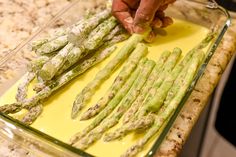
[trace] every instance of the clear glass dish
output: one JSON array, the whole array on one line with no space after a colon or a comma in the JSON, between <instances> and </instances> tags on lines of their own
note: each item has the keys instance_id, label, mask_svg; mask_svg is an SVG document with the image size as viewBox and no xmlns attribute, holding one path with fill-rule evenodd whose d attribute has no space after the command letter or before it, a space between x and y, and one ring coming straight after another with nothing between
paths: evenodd
<instances>
[{"instance_id":1,"label":"clear glass dish","mask_svg":"<svg viewBox=\"0 0 236 157\"><path fill-rule=\"evenodd\" d=\"M166 10L166 14L174 18L192 22L193 23L206 27L216 33L216 37L207 50L207 54L208 54L197 75L189 88L187 93L173 115L168 122L164 129L147 154L147 156L153 156L162 142L185 103L198 80L204 72L206 66L214 53L230 23L230 18L228 12L214 2L204 3L206 2L183 0L178 0ZM55 138L29 126L24 125L19 121L7 115L0 113L0 137L16 144L20 144L22 148L38 156L42 156L42 153L51 156L93 156L87 153L69 145ZM4 66L7 64L13 64L15 54L28 51L28 44L32 41L44 36L48 34L53 27L54 22L61 19L63 27L68 26L79 19L86 13L86 10L92 9L106 2L103 0L95 1L91 0L78 0L73 2L65 8L53 19L42 28L39 29L35 35L28 39L29 42L16 49L0 60L0 68L4 70ZM26 71L27 62L14 70L13 78L0 82L0 96L6 92Z\"/></svg>"}]
</instances>

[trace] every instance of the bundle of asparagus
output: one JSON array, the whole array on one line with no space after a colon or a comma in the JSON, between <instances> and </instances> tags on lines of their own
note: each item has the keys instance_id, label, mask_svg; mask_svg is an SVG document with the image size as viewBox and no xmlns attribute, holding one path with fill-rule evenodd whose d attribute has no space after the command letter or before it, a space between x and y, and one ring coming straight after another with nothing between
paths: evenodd
<instances>
[{"instance_id":1,"label":"bundle of asparagus","mask_svg":"<svg viewBox=\"0 0 236 157\"><path fill-rule=\"evenodd\" d=\"M100 99L97 104L91 107L83 114L81 119L85 120L95 116L95 119L83 131L76 134L71 138L71 143L72 145L81 149L86 149L103 136L105 141L110 141L124 136L128 133L134 131L140 131L148 129L143 138L142 138L124 154L121 156L135 156L163 125L169 118L175 110L187 91L193 80L199 67L204 59L205 54L202 50L207 46L212 39L214 35L210 34L198 45L187 53L187 55L179 62L182 50L176 47L172 52L167 51L163 52L157 63L153 61L143 58L143 55L140 55L143 44L138 44L136 48L132 54L124 67L118 75L111 86L106 93L105 96ZM113 132L108 132L110 128L121 122L119 121L123 121L124 125ZM134 66L139 62L139 67ZM132 67L131 63L135 63Z\"/></svg>"},{"instance_id":2,"label":"bundle of asparagus","mask_svg":"<svg viewBox=\"0 0 236 157\"><path fill-rule=\"evenodd\" d=\"M86 71L86 70L100 62L109 56L117 47L113 45L128 38L129 36L125 30L117 22L115 18L111 16L110 10L107 9L94 15L85 17L71 27L69 27L57 32L52 36L46 39L42 39L32 42L31 48L39 56L28 65L28 72L22 79L22 83L20 83L16 96L17 102L9 105L4 105L0 107L0 112L8 114L17 112L24 108L30 112L24 116L22 121L28 124L30 124L39 116L42 111L42 104L43 100L52 94L52 93L66 84L72 79ZM27 98L27 89L30 83L34 78L38 82L33 89L37 92L32 98ZM75 32L76 29L76 37L83 37L83 42L79 41L80 43L78 47L76 43L71 43L68 36L71 36L71 32ZM118 60L117 64L121 62L117 57L113 60ZM124 54L127 52L124 49Z\"/></svg>"}]
</instances>

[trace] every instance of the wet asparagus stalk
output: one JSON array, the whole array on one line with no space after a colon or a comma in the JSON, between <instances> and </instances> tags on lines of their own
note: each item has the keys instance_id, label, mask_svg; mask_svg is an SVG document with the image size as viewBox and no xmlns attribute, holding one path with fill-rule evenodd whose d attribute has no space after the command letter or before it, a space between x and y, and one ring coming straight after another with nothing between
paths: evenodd
<instances>
[{"instance_id":1,"label":"wet asparagus stalk","mask_svg":"<svg viewBox=\"0 0 236 157\"><path fill-rule=\"evenodd\" d=\"M124 29L119 23L108 35L104 37L104 41L108 41L113 39L115 36L119 34L124 34L122 33L126 31Z\"/></svg>"},{"instance_id":2,"label":"wet asparagus stalk","mask_svg":"<svg viewBox=\"0 0 236 157\"><path fill-rule=\"evenodd\" d=\"M121 71L118 75L114 81L112 85L108 90L105 95L101 98L100 99L95 105L91 107L81 116L81 120L86 120L91 118L99 113L108 103L115 95L119 89L120 89L132 72L136 67L141 58L145 56L146 55L148 51L147 47L143 44L139 43L128 59L127 63L124 66Z\"/></svg>"},{"instance_id":3,"label":"wet asparagus stalk","mask_svg":"<svg viewBox=\"0 0 236 157\"><path fill-rule=\"evenodd\" d=\"M86 136L79 141L76 145L78 148L82 149L86 149L93 143L99 139L100 139L104 132L118 123L120 119L130 106L131 104L139 94L141 89L145 83L154 66L155 66L155 62L151 60L148 60L145 64L137 78L134 82L132 86L129 91L124 98L123 97L121 101L119 104L118 108L109 118L104 120L98 127L93 130Z\"/></svg>"},{"instance_id":4,"label":"wet asparagus stalk","mask_svg":"<svg viewBox=\"0 0 236 157\"><path fill-rule=\"evenodd\" d=\"M90 52L85 52L81 51L81 49L77 47L73 47L69 54L67 55L66 59L67 59L62 68L60 68L56 74L56 77L60 76L63 73L72 66L79 60L84 57L89 53L92 53L92 51ZM130 36L126 34L121 34L111 39L113 40L108 41L102 45L99 49L103 49L105 47L109 47L111 45L115 44L124 40L128 38ZM46 85L45 82L40 82L35 85L34 90L37 92L41 91ZM39 67L41 66L37 66ZM40 68L36 68L38 69ZM116 38L117 37L119 38Z\"/></svg>"},{"instance_id":5,"label":"wet asparagus stalk","mask_svg":"<svg viewBox=\"0 0 236 157\"><path fill-rule=\"evenodd\" d=\"M180 63L185 62L185 64L184 65L180 64L179 64L175 66L180 56L181 52L181 50L177 48L174 49L174 50L168 58L166 62L164 63L163 67L163 71L161 71L159 76L158 78L153 85L153 87L149 90L145 99L139 105L141 106L133 117L133 118L129 120L129 122L122 127L117 129L113 132L110 133L105 136L105 140L113 140L121 137L127 134L135 129L135 127L139 127L132 124L137 124L140 119L146 114L146 107L143 106L146 106L149 102L149 101L155 98L155 94L158 93L158 92L163 93L163 92L166 93L165 91L161 91L163 90L165 86L170 85L174 78L176 78L180 71L187 62L183 61ZM167 77L172 78L172 81L171 79L169 83L165 78L169 78ZM175 76L174 74L173 78L171 76L173 72L171 72L172 70L173 69ZM151 118L147 124L148 125L150 125L152 121L151 122ZM183 59L189 61L189 58L187 57L187 60L186 57ZM161 85L164 84L166 85ZM160 81L161 79L161 83Z\"/></svg>"},{"instance_id":6,"label":"wet asparagus stalk","mask_svg":"<svg viewBox=\"0 0 236 157\"><path fill-rule=\"evenodd\" d=\"M55 75L56 73L62 66L65 63L66 59L65 61L66 56L67 56L74 46L73 44L69 43L64 47L64 48L60 50L56 56L55 56L50 60L44 64L42 68L39 72L38 74L44 81L48 81L52 79Z\"/></svg>"},{"instance_id":7,"label":"wet asparagus stalk","mask_svg":"<svg viewBox=\"0 0 236 157\"><path fill-rule=\"evenodd\" d=\"M157 92L157 90L161 85L167 76L172 70L175 67L179 60L181 56L182 50L178 48L174 48L173 52L171 54L168 58L164 65L162 70L158 78L154 83L152 88L149 91L143 103L144 104L145 104L153 98ZM138 114L137 112L136 116Z\"/></svg>"},{"instance_id":8,"label":"wet asparagus stalk","mask_svg":"<svg viewBox=\"0 0 236 157\"><path fill-rule=\"evenodd\" d=\"M49 41L49 40L45 38L46 39L41 39L34 41L30 44L30 49L35 51L36 50L41 47L41 46Z\"/></svg>"},{"instance_id":9,"label":"wet asparagus stalk","mask_svg":"<svg viewBox=\"0 0 236 157\"><path fill-rule=\"evenodd\" d=\"M87 84L85 88L77 95L75 100L73 104L71 116L74 120L77 117L78 113L85 105L85 104L91 97L94 93L97 87L105 80L106 80L119 64L124 61L137 45L143 39L144 35L134 34L127 40L127 41L125 45L123 46L115 57L100 71L96 74L95 78L91 82Z\"/></svg>"},{"instance_id":10,"label":"wet asparagus stalk","mask_svg":"<svg viewBox=\"0 0 236 157\"><path fill-rule=\"evenodd\" d=\"M62 36L57 37L53 40L49 41L45 43L37 49L36 48L36 53L41 55L45 54L49 54L50 53L58 50L62 48L68 43L67 36L68 35L64 35Z\"/></svg>"},{"instance_id":11,"label":"wet asparagus stalk","mask_svg":"<svg viewBox=\"0 0 236 157\"><path fill-rule=\"evenodd\" d=\"M162 69L164 64L170 55L172 53L169 51L164 51L161 55L160 59L157 62L156 67L155 65L154 69L150 75L149 79L147 81L142 89L142 91L135 101L133 103L129 110L124 114L123 122L124 124L128 122L131 118L135 114L142 104L142 103L147 95L148 91L152 88L153 84L154 83L156 79L158 79L160 73Z\"/></svg>"},{"instance_id":12,"label":"wet asparagus stalk","mask_svg":"<svg viewBox=\"0 0 236 157\"><path fill-rule=\"evenodd\" d=\"M144 116L149 112L155 112L159 110L164 101L166 97L168 92L172 86L175 80L179 74L182 69L183 68L174 68L172 72L167 72L167 73L166 77L160 86L154 86L155 89L156 87L156 93L152 98L151 100L146 102L141 108L139 114L138 112L138 117L140 117ZM174 48L173 54L175 51L180 57L181 51L182 50ZM177 69L179 70L176 70Z\"/></svg>"},{"instance_id":13,"label":"wet asparagus stalk","mask_svg":"<svg viewBox=\"0 0 236 157\"><path fill-rule=\"evenodd\" d=\"M28 71L36 73L41 69L46 62L50 60L50 58L46 56L41 56L36 59L31 61L27 66Z\"/></svg>"},{"instance_id":14,"label":"wet asparagus stalk","mask_svg":"<svg viewBox=\"0 0 236 157\"><path fill-rule=\"evenodd\" d=\"M27 95L28 87L30 83L35 77L35 73L29 72L28 72L23 76L22 81L19 85L17 91L16 98L17 102L21 102L25 100L23 99L26 99Z\"/></svg>"},{"instance_id":15,"label":"wet asparagus stalk","mask_svg":"<svg viewBox=\"0 0 236 157\"><path fill-rule=\"evenodd\" d=\"M134 145L127 150L125 154L122 155L122 157L129 157L134 156L142 150L145 145L158 131L162 126L166 120L170 117L180 102L184 96L194 77L198 68L198 67L202 60L204 54L200 52L201 53L197 53L196 57L192 57L192 58L188 67L183 69L187 70L184 78L182 82L178 91L174 97L170 102L170 103L164 105L158 113L158 114L156 117L154 125L153 125L141 140L140 140Z\"/></svg>"},{"instance_id":16,"label":"wet asparagus stalk","mask_svg":"<svg viewBox=\"0 0 236 157\"><path fill-rule=\"evenodd\" d=\"M59 70L56 74L57 76L61 74L66 70L76 63L77 62L82 58L89 54L90 53L91 53L95 50L89 50L91 51L86 50L80 46L80 48L78 47L74 47L66 57L66 60L64 64ZM103 47L107 45L112 45L127 39L128 37L128 35L123 33L124 34L121 34L108 41L104 42L102 46ZM98 43L96 44L99 46L102 44ZM101 33L100 31L99 33Z\"/></svg>"},{"instance_id":17,"label":"wet asparagus stalk","mask_svg":"<svg viewBox=\"0 0 236 157\"><path fill-rule=\"evenodd\" d=\"M58 30L55 31L55 33L53 33L50 37L37 40L33 41L30 46L32 51L33 50L36 51L37 54L40 55L45 55L44 51L37 51L37 49L39 49L42 45L47 43L49 42L53 43L52 41L57 39L58 38L62 36L64 36L68 34L71 28L69 27L66 28L62 28ZM77 22L73 25L72 26L72 27L76 27L78 25L83 23L94 14L90 11L86 13L84 17L83 17ZM46 54L52 53L53 52L47 51L46 51L47 52ZM55 48L59 50L60 48ZM58 46L60 47L60 45L56 46L58 47Z\"/></svg>"},{"instance_id":18,"label":"wet asparagus stalk","mask_svg":"<svg viewBox=\"0 0 236 157\"><path fill-rule=\"evenodd\" d=\"M188 63L191 59L193 55L198 53L199 52L208 45L211 40L213 39L214 35L215 34L209 34L206 38L201 41L197 46L188 52L184 58L174 69L172 73L176 73L177 71L181 71L184 67L188 67L187 65ZM139 117L135 116L133 117L131 122L128 123L126 127L120 128L113 132L107 135L107 136L105 139L111 140L109 139L113 140L117 138L121 137L131 131L135 130L135 128L132 124L138 123L139 120L140 122L140 118L142 118L141 113ZM177 87L172 87L168 93L166 100L167 101L172 99L169 98L173 97L173 93L175 92L171 91ZM149 124L151 123L147 123L145 124ZM141 108L140 111L142 112ZM148 102L147 100L146 102ZM144 111L143 113L145 113ZM154 94L153 95L154 97Z\"/></svg>"},{"instance_id":19,"label":"wet asparagus stalk","mask_svg":"<svg viewBox=\"0 0 236 157\"><path fill-rule=\"evenodd\" d=\"M69 31L68 39L69 41L78 46L80 46L87 37L88 34L100 23L105 20L111 15L111 11L108 9L96 14L88 19L84 22L72 28L70 32Z\"/></svg>"},{"instance_id":20,"label":"wet asparagus stalk","mask_svg":"<svg viewBox=\"0 0 236 157\"><path fill-rule=\"evenodd\" d=\"M29 109L27 114L23 117L22 122L27 125L31 125L39 116L42 112L43 110L43 105L41 103L37 103L39 104Z\"/></svg>"},{"instance_id":21,"label":"wet asparagus stalk","mask_svg":"<svg viewBox=\"0 0 236 157\"><path fill-rule=\"evenodd\" d=\"M39 101L44 99L51 95L52 93L60 88L66 84L74 78L81 74L96 64L102 61L110 55L116 48L116 46L113 46L102 49L98 51L90 58L84 61L76 66L72 69L61 76L54 81L52 82L31 98L27 99L20 103L20 102L15 103L11 104L7 104L2 106L0 106L0 112L4 113L6 114L19 112L21 109L26 108L31 108L36 105Z\"/></svg>"},{"instance_id":22,"label":"wet asparagus stalk","mask_svg":"<svg viewBox=\"0 0 236 157\"><path fill-rule=\"evenodd\" d=\"M86 41L85 39L84 45L86 50L93 50L99 47L98 46L99 44L103 42L103 38L110 33L110 30L111 32L113 28L117 25L117 21L116 21L115 17L111 16L113 17L111 17L107 20L97 26L89 35L87 39Z\"/></svg>"},{"instance_id":23,"label":"wet asparagus stalk","mask_svg":"<svg viewBox=\"0 0 236 157\"><path fill-rule=\"evenodd\" d=\"M129 90L139 74L142 68L141 68L147 60L148 59L142 59L139 64L138 68L134 71L128 79L125 85L123 86L122 87L115 96L109 103L106 107L106 108L101 111L95 118L92 123L85 128L80 134L80 132L74 135L71 139L71 143L72 145L74 144L88 133L93 129L99 125L112 111L116 108L119 103Z\"/></svg>"},{"instance_id":24,"label":"wet asparagus stalk","mask_svg":"<svg viewBox=\"0 0 236 157\"><path fill-rule=\"evenodd\" d=\"M156 115L152 113L150 113L146 116L142 117L137 121L134 121L127 123L121 127L117 129L113 132L110 132L106 133L103 139L103 140L107 142L124 137L124 136L133 131L140 130L144 130L148 128L153 125Z\"/></svg>"}]
</instances>

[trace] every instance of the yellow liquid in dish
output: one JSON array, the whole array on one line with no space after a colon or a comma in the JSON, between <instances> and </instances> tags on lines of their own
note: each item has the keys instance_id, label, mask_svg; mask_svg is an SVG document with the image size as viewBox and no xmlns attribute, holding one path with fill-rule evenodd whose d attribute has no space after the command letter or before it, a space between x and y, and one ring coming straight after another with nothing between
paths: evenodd
<instances>
[{"instance_id":1,"label":"yellow liquid in dish","mask_svg":"<svg viewBox=\"0 0 236 157\"><path fill-rule=\"evenodd\" d=\"M124 43L120 43L117 50L108 58L101 63L90 69L86 72L72 81L67 85L48 98L44 103L44 107L43 112L40 116L31 126L47 134L67 143L71 137L71 136L80 131L90 124L93 119L85 121L79 121L82 112L83 114L90 106L95 104L105 93L110 86L117 75L122 68L124 64L117 69L110 77L110 78L101 85L87 105L82 111L77 119L72 120L70 115L73 102L77 94L95 77L96 73L104 67L116 54L123 44ZM183 56L206 36L208 29L204 27L188 22L179 20L174 20L174 24L167 28L157 36L155 41L151 44L148 44L149 49L148 58L157 61L161 53L165 50L173 50L174 47L180 47L183 51ZM121 140L117 140L110 142L103 142L102 139L98 141L85 151L98 157L117 157L124 153L127 149L143 136L142 134L130 134ZM15 96L18 82L8 90L0 99L0 105L15 102ZM150 149L156 138L154 136L152 139L138 155L139 156L144 156ZM26 111L22 111L11 116L21 119ZM122 126L119 123L118 125L108 131L114 131L116 128ZM32 89L30 89L29 96L33 95Z\"/></svg>"}]
</instances>

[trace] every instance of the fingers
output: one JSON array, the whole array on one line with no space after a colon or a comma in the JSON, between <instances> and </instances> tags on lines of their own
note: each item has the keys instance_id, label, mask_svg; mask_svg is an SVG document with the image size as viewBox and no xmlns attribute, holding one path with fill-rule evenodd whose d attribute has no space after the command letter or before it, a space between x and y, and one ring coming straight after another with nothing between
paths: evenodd
<instances>
[{"instance_id":1,"label":"fingers","mask_svg":"<svg viewBox=\"0 0 236 157\"><path fill-rule=\"evenodd\" d=\"M129 31L129 33L133 33L133 19L130 13L130 9L128 5L122 0L113 0L112 7L112 14L120 21L127 31Z\"/></svg>"},{"instance_id":2,"label":"fingers","mask_svg":"<svg viewBox=\"0 0 236 157\"><path fill-rule=\"evenodd\" d=\"M134 21L134 32L141 33L146 30L146 29L149 25L153 19L157 10L161 5L161 2L163 1L157 0L141 0L139 7L137 10Z\"/></svg>"},{"instance_id":3,"label":"fingers","mask_svg":"<svg viewBox=\"0 0 236 157\"><path fill-rule=\"evenodd\" d=\"M162 27L166 27L172 24L173 24L173 22L172 18L171 18L167 16L163 18L162 21Z\"/></svg>"},{"instance_id":4,"label":"fingers","mask_svg":"<svg viewBox=\"0 0 236 157\"><path fill-rule=\"evenodd\" d=\"M163 11L167 8L169 4L175 1L176 0L113 0L112 10L112 14L118 19L129 33L142 33L150 26L155 29L156 28L160 28L165 27L173 23L173 20L169 17L165 17L165 15Z\"/></svg>"},{"instance_id":5,"label":"fingers","mask_svg":"<svg viewBox=\"0 0 236 157\"><path fill-rule=\"evenodd\" d=\"M139 5L140 0L123 0L123 2L127 4L131 9L137 9Z\"/></svg>"}]
</instances>

